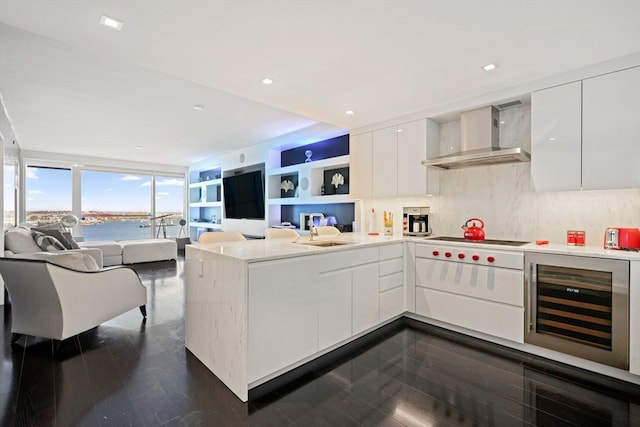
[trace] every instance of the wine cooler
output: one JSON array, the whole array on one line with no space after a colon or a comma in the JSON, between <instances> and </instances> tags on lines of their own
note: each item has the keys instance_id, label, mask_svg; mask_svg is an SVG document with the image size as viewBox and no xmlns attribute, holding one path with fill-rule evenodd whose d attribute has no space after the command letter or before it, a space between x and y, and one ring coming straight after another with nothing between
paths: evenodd
<instances>
[{"instance_id":1,"label":"wine cooler","mask_svg":"<svg viewBox=\"0 0 640 427\"><path fill-rule=\"evenodd\" d=\"M528 290L526 303L525 342L623 369L628 369L629 293L629 261L564 255L528 253L525 256L525 273Z\"/></svg>"}]
</instances>

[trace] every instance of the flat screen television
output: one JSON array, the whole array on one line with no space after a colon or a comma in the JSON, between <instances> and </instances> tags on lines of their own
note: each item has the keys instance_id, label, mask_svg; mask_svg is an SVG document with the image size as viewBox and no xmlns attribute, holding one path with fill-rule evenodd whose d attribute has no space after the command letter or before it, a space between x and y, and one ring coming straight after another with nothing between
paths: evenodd
<instances>
[{"instance_id":1,"label":"flat screen television","mask_svg":"<svg viewBox=\"0 0 640 427\"><path fill-rule=\"evenodd\" d=\"M235 219L265 219L265 205L263 180L261 171L255 171L226 177L223 178L223 186L225 217Z\"/></svg>"}]
</instances>

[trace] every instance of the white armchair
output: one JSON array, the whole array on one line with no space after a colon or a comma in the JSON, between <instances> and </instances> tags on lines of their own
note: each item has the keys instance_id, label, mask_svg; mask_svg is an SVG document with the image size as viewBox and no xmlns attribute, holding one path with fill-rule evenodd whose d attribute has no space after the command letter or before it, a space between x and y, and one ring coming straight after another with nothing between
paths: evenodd
<instances>
[{"instance_id":1,"label":"white armchair","mask_svg":"<svg viewBox=\"0 0 640 427\"><path fill-rule=\"evenodd\" d=\"M120 266L90 271L82 271L55 264L47 260L34 259L0 258L0 272L8 292L12 308L11 344L15 343L23 334L53 339L60 341L93 328L106 321L137 307L146 319L147 292L136 271L128 267Z\"/></svg>"}]
</instances>

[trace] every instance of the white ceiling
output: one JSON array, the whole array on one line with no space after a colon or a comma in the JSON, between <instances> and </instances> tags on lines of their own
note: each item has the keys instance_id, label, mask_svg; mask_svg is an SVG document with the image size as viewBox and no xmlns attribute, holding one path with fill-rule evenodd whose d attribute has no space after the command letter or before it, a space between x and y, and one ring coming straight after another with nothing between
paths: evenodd
<instances>
[{"instance_id":1,"label":"white ceiling","mask_svg":"<svg viewBox=\"0 0 640 427\"><path fill-rule=\"evenodd\" d=\"M322 123L333 125L320 127L328 134L363 126L640 51L640 0L403 0L240 0L236 1L168 0L97 1L93 0L0 0L0 92L22 149L178 165L186 165ZM120 33L97 24L102 13L125 22ZM489 74L480 66L495 61L500 67ZM267 76L275 81L269 87L260 82ZM202 111L193 110L194 103L206 106Z\"/></svg>"}]
</instances>

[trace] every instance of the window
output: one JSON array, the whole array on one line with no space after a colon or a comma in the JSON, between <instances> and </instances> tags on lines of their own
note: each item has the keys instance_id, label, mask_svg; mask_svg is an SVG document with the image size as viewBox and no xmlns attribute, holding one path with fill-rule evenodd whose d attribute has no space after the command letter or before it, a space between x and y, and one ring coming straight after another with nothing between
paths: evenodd
<instances>
[{"instance_id":1,"label":"window","mask_svg":"<svg viewBox=\"0 0 640 427\"><path fill-rule=\"evenodd\" d=\"M184 216L184 176L155 176L155 199L152 198L153 176L140 173L124 173L88 170L83 170L81 176L82 236L87 240L121 240L174 237L179 233L179 220Z\"/></svg>"},{"instance_id":2,"label":"window","mask_svg":"<svg viewBox=\"0 0 640 427\"><path fill-rule=\"evenodd\" d=\"M151 238L152 234L151 225L151 187L152 177L148 175L83 170L81 176L81 201L82 211L81 216L82 236L87 240L121 240Z\"/></svg>"},{"instance_id":3,"label":"window","mask_svg":"<svg viewBox=\"0 0 640 427\"><path fill-rule=\"evenodd\" d=\"M177 237L180 232L181 227L179 221L184 217L185 195L185 182L183 177L156 176L155 181L155 215L164 217L156 221L157 228L155 236L160 237ZM183 235L188 232L188 230L183 229Z\"/></svg>"},{"instance_id":4,"label":"window","mask_svg":"<svg viewBox=\"0 0 640 427\"><path fill-rule=\"evenodd\" d=\"M16 163L14 159L8 158L4 166L4 229L6 230L17 225L17 199L16 195L17 189L17 175L18 168L16 167Z\"/></svg>"},{"instance_id":5,"label":"window","mask_svg":"<svg viewBox=\"0 0 640 427\"><path fill-rule=\"evenodd\" d=\"M59 221L62 216L72 212L72 172L70 168L28 165L26 168L25 185L25 201L26 221L38 225L40 225Z\"/></svg>"}]
</instances>

